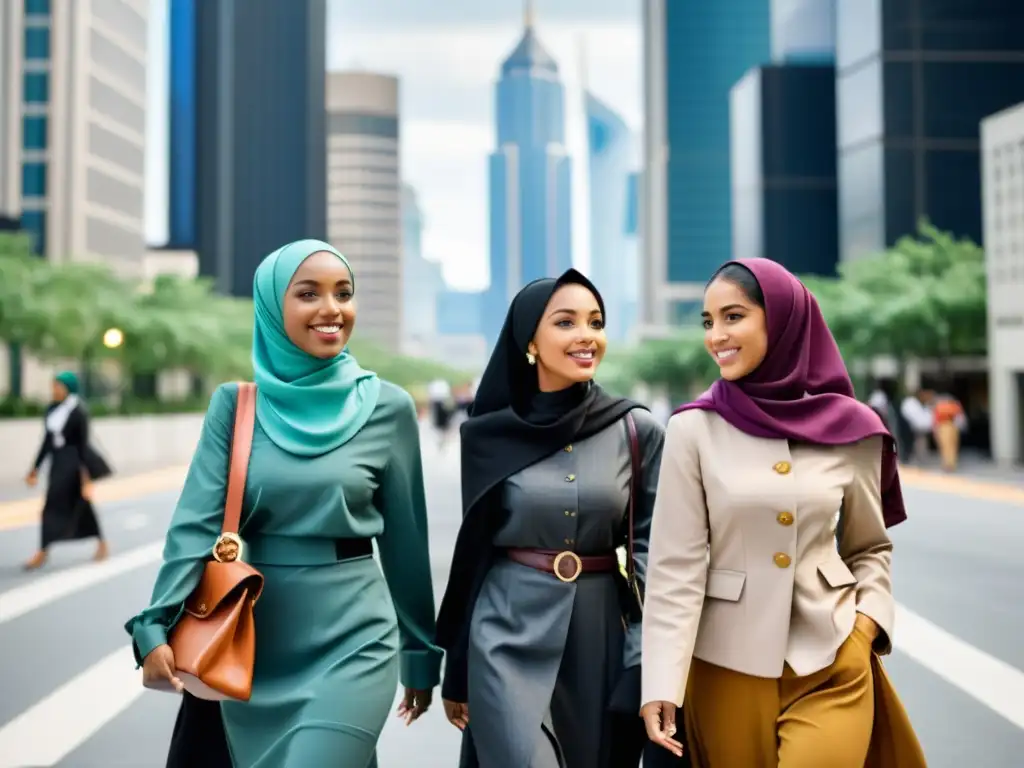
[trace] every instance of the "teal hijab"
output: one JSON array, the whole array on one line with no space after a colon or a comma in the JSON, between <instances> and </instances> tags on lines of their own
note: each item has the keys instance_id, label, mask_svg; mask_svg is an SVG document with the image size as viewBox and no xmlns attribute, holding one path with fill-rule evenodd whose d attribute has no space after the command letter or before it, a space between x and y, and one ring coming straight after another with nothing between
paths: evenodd
<instances>
[{"instance_id":1,"label":"teal hijab","mask_svg":"<svg viewBox=\"0 0 1024 768\"><path fill-rule=\"evenodd\" d=\"M252 358L257 394L256 414L260 426L274 444L288 453L309 457L323 455L345 444L365 425L377 403L381 383L375 373L362 369L347 349L332 359L321 359L304 352L289 339L284 328L283 303L287 289L296 270L312 254L322 251L332 253L351 270L346 259L328 243L312 239L293 242L268 255L256 270L253 287L255 322Z\"/></svg>"},{"instance_id":2,"label":"teal hijab","mask_svg":"<svg viewBox=\"0 0 1024 768\"><path fill-rule=\"evenodd\" d=\"M80 390L79 380L76 374L70 371L65 371L58 373L54 379L64 385L69 394L78 394Z\"/></svg>"}]
</instances>

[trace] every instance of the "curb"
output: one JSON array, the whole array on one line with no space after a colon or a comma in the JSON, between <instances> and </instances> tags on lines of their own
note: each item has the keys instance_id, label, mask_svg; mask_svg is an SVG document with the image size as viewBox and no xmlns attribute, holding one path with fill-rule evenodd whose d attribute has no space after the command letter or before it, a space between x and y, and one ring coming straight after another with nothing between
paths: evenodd
<instances>
[{"instance_id":1,"label":"curb","mask_svg":"<svg viewBox=\"0 0 1024 768\"><path fill-rule=\"evenodd\" d=\"M900 475L906 486L921 490L956 495L977 500L984 500L1010 504L1024 505L1024 487L1003 482L982 480L961 475L947 474L911 467L900 467Z\"/></svg>"}]
</instances>

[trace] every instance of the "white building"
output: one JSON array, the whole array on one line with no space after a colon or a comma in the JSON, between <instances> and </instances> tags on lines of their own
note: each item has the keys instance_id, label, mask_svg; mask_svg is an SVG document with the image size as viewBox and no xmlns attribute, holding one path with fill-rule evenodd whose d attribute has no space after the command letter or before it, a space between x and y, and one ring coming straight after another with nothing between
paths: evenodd
<instances>
[{"instance_id":1,"label":"white building","mask_svg":"<svg viewBox=\"0 0 1024 768\"><path fill-rule=\"evenodd\" d=\"M1024 103L986 118L981 124L984 237L988 283L988 345L991 440L994 459L1003 462L1019 462L1024 460L1024 302L1021 298L1024 294Z\"/></svg>"},{"instance_id":2,"label":"white building","mask_svg":"<svg viewBox=\"0 0 1024 768\"><path fill-rule=\"evenodd\" d=\"M20 212L21 176L21 116L23 26L23 2L0 2L0 218L16 218Z\"/></svg>"},{"instance_id":3,"label":"white building","mask_svg":"<svg viewBox=\"0 0 1024 768\"><path fill-rule=\"evenodd\" d=\"M348 258L355 274L356 292L359 309L357 336L372 339L395 351L400 350L403 324L402 223L399 141L398 80L392 76L362 72L334 72L327 75L327 225L329 241Z\"/></svg>"},{"instance_id":4,"label":"white building","mask_svg":"<svg viewBox=\"0 0 1024 768\"><path fill-rule=\"evenodd\" d=\"M53 0L49 2L2 2L0 39L5 45L12 36L19 36L20 62L0 66L4 79L3 102L21 115L20 135L12 141L20 155L16 174L22 228L35 234L44 254L52 260L98 260L109 264L121 274L139 274L145 249L143 220L144 150L146 123L147 0ZM9 115L4 115L0 156L11 158L12 144ZM9 173L3 173L5 191L9 196ZM15 5L24 8L23 15L11 10Z\"/></svg>"}]
</instances>

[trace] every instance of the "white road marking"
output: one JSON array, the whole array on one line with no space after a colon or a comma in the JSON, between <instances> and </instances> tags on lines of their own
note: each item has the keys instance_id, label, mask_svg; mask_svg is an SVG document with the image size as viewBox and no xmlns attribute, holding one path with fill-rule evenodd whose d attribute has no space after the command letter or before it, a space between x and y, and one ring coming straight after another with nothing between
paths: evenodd
<instances>
[{"instance_id":1,"label":"white road marking","mask_svg":"<svg viewBox=\"0 0 1024 768\"><path fill-rule=\"evenodd\" d=\"M131 647L125 646L96 663L0 728L0 768L23 768L27 766L54 766L133 703L144 691L141 681L141 672L136 669Z\"/></svg>"},{"instance_id":2,"label":"white road marking","mask_svg":"<svg viewBox=\"0 0 1024 768\"><path fill-rule=\"evenodd\" d=\"M0 593L0 624L10 621L45 605L67 596L90 588L127 572L160 560L164 543L160 541L131 550L98 563L89 563L42 576L26 584Z\"/></svg>"},{"instance_id":3,"label":"white road marking","mask_svg":"<svg viewBox=\"0 0 1024 768\"><path fill-rule=\"evenodd\" d=\"M896 620L894 632L894 647L927 669L984 705L1020 729L1024 729L1024 673L1007 663L967 643L901 605L897 605Z\"/></svg>"}]
</instances>

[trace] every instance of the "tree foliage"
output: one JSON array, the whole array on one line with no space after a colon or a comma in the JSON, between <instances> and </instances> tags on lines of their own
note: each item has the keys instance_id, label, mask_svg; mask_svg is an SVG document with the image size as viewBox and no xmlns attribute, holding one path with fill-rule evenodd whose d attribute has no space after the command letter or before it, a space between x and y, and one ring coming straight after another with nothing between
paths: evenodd
<instances>
[{"instance_id":1,"label":"tree foliage","mask_svg":"<svg viewBox=\"0 0 1024 768\"><path fill-rule=\"evenodd\" d=\"M847 362L885 354L899 360L984 355L987 351L987 292L984 252L977 244L942 231L923 220L915 236L906 236L881 253L840 264L838 278L804 277L803 281L816 297ZM684 329L667 339L645 341L632 351L631 362L619 366L632 369L635 381L676 388L711 382L717 374L715 365L703 348L703 336L697 329Z\"/></svg>"},{"instance_id":2,"label":"tree foliage","mask_svg":"<svg viewBox=\"0 0 1024 768\"><path fill-rule=\"evenodd\" d=\"M251 377L252 301L215 294L211 281L170 275L159 276L149 286L121 278L103 265L75 262L56 264L32 256L30 239L24 235L0 235L0 342L17 343L43 360L117 358L125 374L152 374L171 369L186 370L214 381ZM414 386L440 376L453 381L465 376L436 362L397 356L371 343L355 341L350 349L365 367L402 386ZM103 333L112 327L123 331L123 344L113 350L103 347Z\"/></svg>"}]
</instances>

